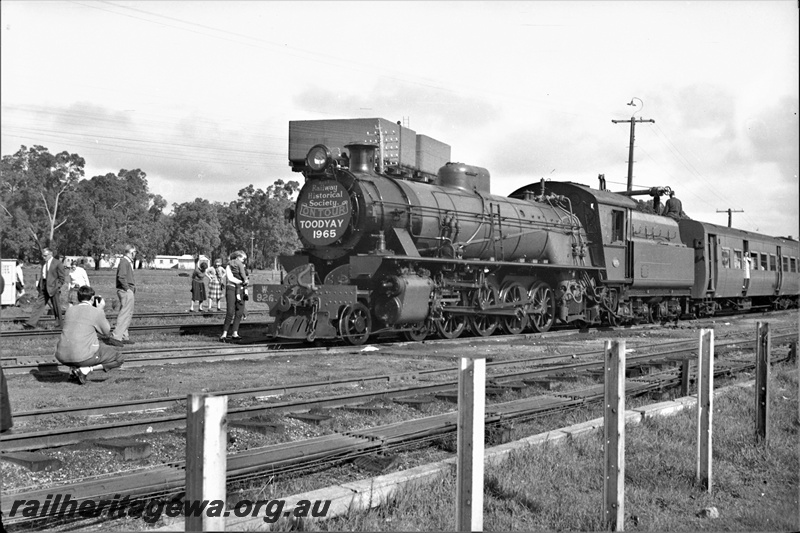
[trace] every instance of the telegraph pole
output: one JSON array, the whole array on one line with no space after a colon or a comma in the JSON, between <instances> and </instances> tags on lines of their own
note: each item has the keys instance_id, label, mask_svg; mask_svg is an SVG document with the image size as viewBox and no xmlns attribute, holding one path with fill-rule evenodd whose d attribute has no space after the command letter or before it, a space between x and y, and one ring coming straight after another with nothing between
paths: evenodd
<instances>
[{"instance_id":1,"label":"telegraph pole","mask_svg":"<svg viewBox=\"0 0 800 533\"><path fill-rule=\"evenodd\" d=\"M253 255L254 249L255 232L253 230L251 233L251 247L250 260L252 266L254 259Z\"/></svg>"},{"instance_id":2,"label":"telegraph pole","mask_svg":"<svg viewBox=\"0 0 800 533\"><path fill-rule=\"evenodd\" d=\"M645 122L655 123L655 121L651 119L636 118L632 115L630 119L626 120L612 120L612 123L622 123L627 122L631 123L630 132L629 158L628 163L627 188L627 192L632 192L633 168L633 158L635 134L635 124ZM633 100L638 100L641 104L640 108L635 112L640 111L643 106L641 99L635 97L626 105L635 106Z\"/></svg>"},{"instance_id":3,"label":"telegraph pole","mask_svg":"<svg viewBox=\"0 0 800 533\"><path fill-rule=\"evenodd\" d=\"M722 213L727 212L728 214L728 227L731 228L732 226L732 213L737 212L745 212L742 210L733 210L729 208L730 209L724 210L718 210L715 212Z\"/></svg>"}]
</instances>

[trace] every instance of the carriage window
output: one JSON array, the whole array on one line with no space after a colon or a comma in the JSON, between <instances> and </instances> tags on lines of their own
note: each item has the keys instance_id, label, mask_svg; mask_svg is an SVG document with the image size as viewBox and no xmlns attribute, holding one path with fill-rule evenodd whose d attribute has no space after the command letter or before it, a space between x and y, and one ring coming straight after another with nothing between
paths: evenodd
<instances>
[{"instance_id":1,"label":"carriage window","mask_svg":"<svg viewBox=\"0 0 800 533\"><path fill-rule=\"evenodd\" d=\"M783 257L782 260L782 269L784 272L788 272L789 270L789 258L787 257Z\"/></svg>"},{"instance_id":2,"label":"carriage window","mask_svg":"<svg viewBox=\"0 0 800 533\"><path fill-rule=\"evenodd\" d=\"M768 258L767 254L761 254L760 269L763 270L768 270Z\"/></svg>"},{"instance_id":3,"label":"carriage window","mask_svg":"<svg viewBox=\"0 0 800 533\"><path fill-rule=\"evenodd\" d=\"M734 250L733 264L733 268L736 269L741 269L743 268L742 257L743 259L742 251L740 250Z\"/></svg>"},{"instance_id":4,"label":"carriage window","mask_svg":"<svg viewBox=\"0 0 800 533\"><path fill-rule=\"evenodd\" d=\"M730 249L724 248L722 248L721 253L721 258L722 266L725 268L730 268Z\"/></svg>"},{"instance_id":5,"label":"carriage window","mask_svg":"<svg viewBox=\"0 0 800 533\"><path fill-rule=\"evenodd\" d=\"M770 261L770 270L773 271L777 271L777 265L776 256L771 254L770 255L769 257Z\"/></svg>"},{"instance_id":6,"label":"carriage window","mask_svg":"<svg viewBox=\"0 0 800 533\"><path fill-rule=\"evenodd\" d=\"M624 241L624 212L620 211L612 210L612 230L611 241Z\"/></svg>"},{"instance_id":7,"label":"carriage window","mask_svg":"<svg viewBox=\"0 0 800 533\"><path fill-rule=\"evenodd\" d=\"M790 268L791 272L797 272L797 262L796 258L792 257L791 259L790 257Z\"/></svg>"}]
</instances>

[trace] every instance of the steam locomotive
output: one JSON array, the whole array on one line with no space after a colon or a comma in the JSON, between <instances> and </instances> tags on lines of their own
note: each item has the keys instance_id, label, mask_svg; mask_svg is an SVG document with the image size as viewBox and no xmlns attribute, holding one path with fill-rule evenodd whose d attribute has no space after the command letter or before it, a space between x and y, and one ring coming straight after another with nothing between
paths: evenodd
<instances>
[{"instance_id":1,"label":"steam locomotive","mask_svg":"<svg viewBox=\"0 0 800 533\"><path fill-rule=\"evenodd\" d=\"M683 315L710 316L721 312L796 307L798 302L800 247L795 239L770 237L686 219L679 220L639 211L633 194L662 195L668 188L618 193L592 188L577 183L540 181L520 188L507 197L490 194L490 174L485 168L449 161L449 146L382 119L290 121L290 164L306 178L294 208L287 215L297 229L303 250L279 259L286 272L281 284L255 285L254 300L267 303L274 320L267 331L271 336L296 339L341 339L356 346L380 332L397 332L414 341L433 335L452 339L468 331L477 336L488 336L499 330L512 334L547 331L555 324L595 325L676 320Z\"/></svg>"}]
</instances>

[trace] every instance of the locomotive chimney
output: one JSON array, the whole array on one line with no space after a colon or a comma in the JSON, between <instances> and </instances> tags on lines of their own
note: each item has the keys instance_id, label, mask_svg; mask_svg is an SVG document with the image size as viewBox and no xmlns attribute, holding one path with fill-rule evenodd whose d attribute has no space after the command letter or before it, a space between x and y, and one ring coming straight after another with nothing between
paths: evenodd
<instances>
[{"instance_id":1,"label":"locomotive chimney","mask_svg":"<svg viewBox=\"0 0 800 533\"><path fill-rule=\"evenodd\" d=\"M344 146L350 151L350 156L349 169L353 172L374 172L375 166L375 153L377 146L369 143L351 143Z\"/></svg>"}]
</instances>

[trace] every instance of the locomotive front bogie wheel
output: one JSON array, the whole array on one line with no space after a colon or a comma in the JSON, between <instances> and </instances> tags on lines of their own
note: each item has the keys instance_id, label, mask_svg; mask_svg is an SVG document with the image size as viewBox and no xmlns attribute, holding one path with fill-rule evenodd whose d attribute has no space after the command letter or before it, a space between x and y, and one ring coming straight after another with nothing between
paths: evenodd
<instances>
[{"instance_id":1,"label":"locomotive front bogie wheel","mask_svg":"<svg viewBox=\"0 0 800 533\"><path fill-rule=\"evenodd\" d=\"M418 324L414 324L410 329L403 332L403 336L406 340L410 341L419 342L425 340L425 339L429 333L429 329L425 323L420 323Z\"/></svg>"},{"instance_id":2,"label":"locomotive front bogie wheel","mask_svg":"<svg viewBox=\"0 0 800 533\"><path fill-rule=\"evenodd\" d=\"M532 330L539 333L548 331L554 323L555 319L555 295L551 287L545 281L537 281L532 284L528 291L528 295L531 301L531 305L529 313L529 323Z\"/></svg>"},{"instance_id":3,"label":"locomotive front bogie wheel","mask_svg":"<svg viewBox=\"0 0 800 533\"><path fill-rule=\"evenodd\" d=\"M476 308L482 310L486 309L491 306L496 306L499 301L499 291L496 283L489 281L485 285L480 287L473 292L471 299L471 304ZM469 317L469 321L472 332L476 335L481 336L490 336L495 331L499 324L500 320L498 316L479 313Z\"/></svg>"},{"instance_id":4,"label":"locomotive front bogie wheel","mask_svg":"<svg viewBox=\"0 0 800 533\"><path fill-rule=\"evenodd\" d=\"M528 300L527 290L520 282L511 282L504 287L501 291L500 300L507 304L514 304L517 310L523 311L516 314L512 317L506 317L502 319L502 328L509 334L521 334L528 325L528 317L520 303Z\"/></svg>"},{"instance_id":5,"label":"locomotive front bogie wheel","mask_svg":"<svg viewBox=\"0 0 800 533\"><path fill-rule=\"evenodd\" d=\"M355 304L347 306L342 313L339 323L339 332L342 338L350 344L355 346L364 344L369 337L372 331L371 316L368 308L360 302Z\"/></svg>"}]
</instances>

